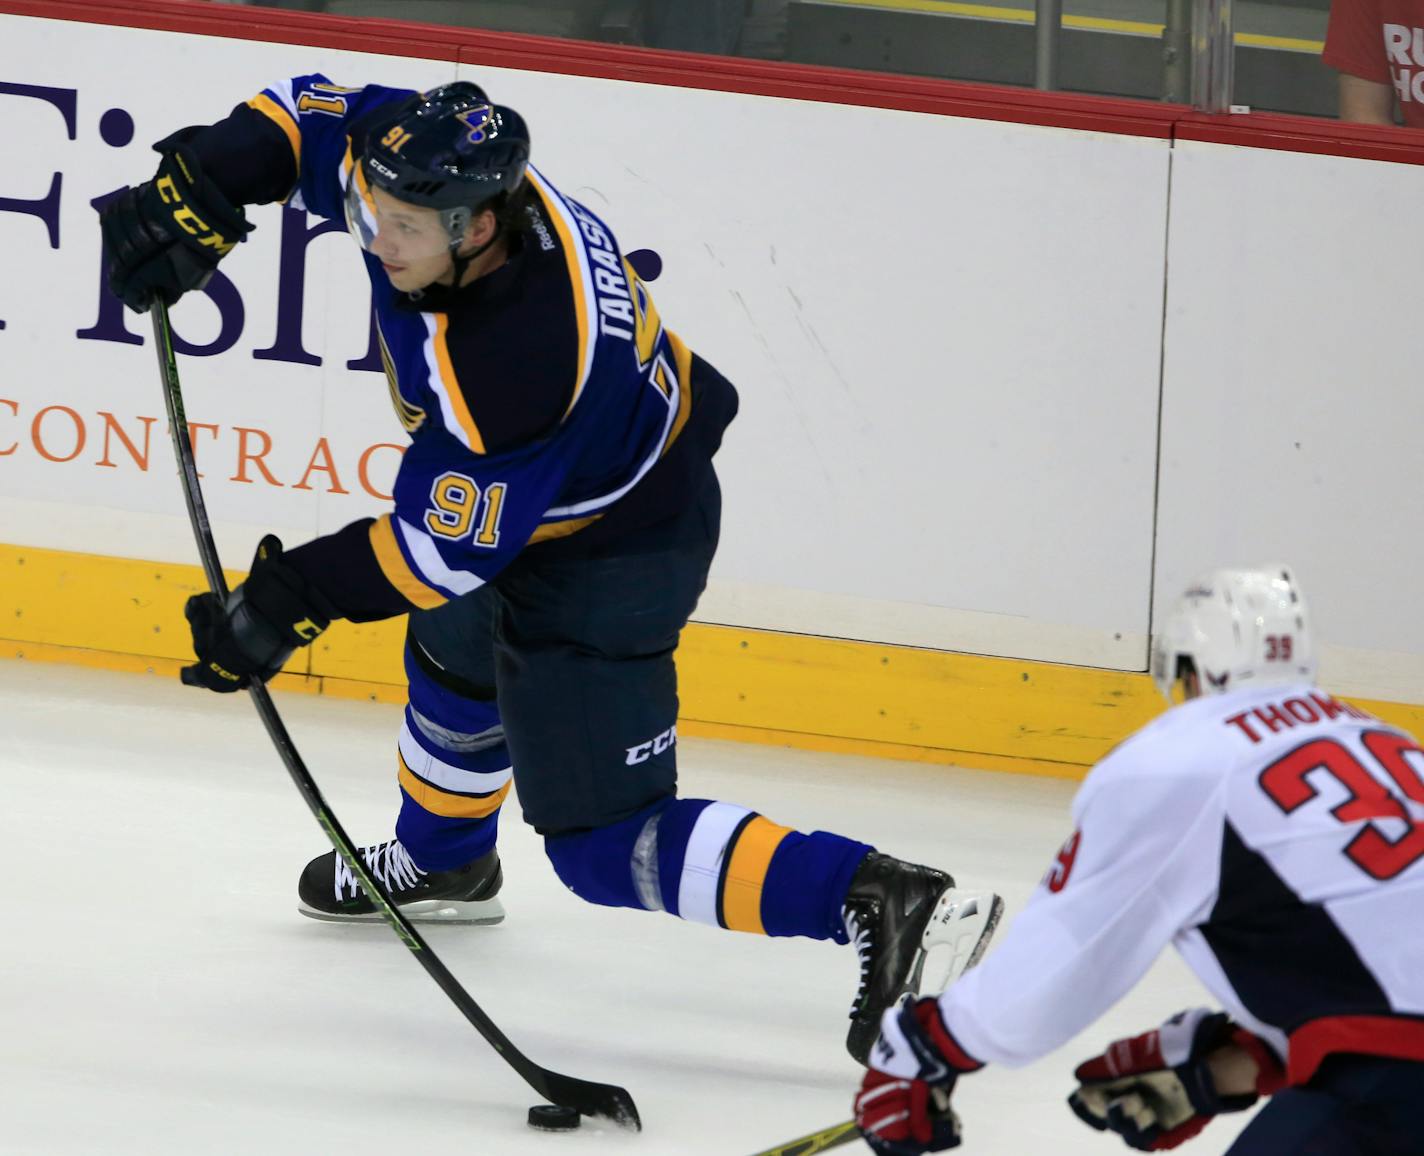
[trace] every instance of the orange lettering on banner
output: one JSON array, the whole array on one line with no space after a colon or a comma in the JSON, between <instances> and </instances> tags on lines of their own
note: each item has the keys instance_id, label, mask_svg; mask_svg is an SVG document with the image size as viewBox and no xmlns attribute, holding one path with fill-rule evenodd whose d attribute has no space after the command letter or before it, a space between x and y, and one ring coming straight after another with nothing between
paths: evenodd
<instances>
[{"instance_id":1,"label":"orange lettering on banner","mask_svg":"<svg viewBox=\"0 0 1424 1156\"><path fill-rule=\"evenodd\" d=\"M307 482L312 473L319 471L328 473L330 482L327 492L331 493L346 494L350 492L341 485L331 453L327 439L324 437L319 439L302 478L293 488L299 490L310 490L314 488Z\"/></svg>"},{"instance_id":2,"label":"orange lettering on banner","mask_svg":"<svg viewBox=\"0 0 1424 1156\"><path fill-rule=\"evenodd\" d=\"M202 429L210 431L216 440L219 427L215 424L187 421L187 425L190 445L194 458L194 465L196 470L198 453L195 431ZM205 477L201 471L196 471L199 478Z\"/></svg>"},{"instance_id":3,"label":"orange lettering on banner","mask_svg":"<svg viewBox=\"0 0 1424 1156\"><path fill-rule=\"evenodd\" d=\"M149 473L153 450L153 431L159 417L138 414L122 415L99 409L90 420L102 420L102 449L99 457L78 464L115 470L126 465L125 455L140 472ZM266 429L190 421L186 425L195 465L199 458L199 432L207 433L213 444L221 448L224 427L233 429L237 436L235 471L228 481L250 485L260 480L270 487L284 488L289 484L279 481L266 460L274 450L273 435ZM30 436L22 444L46 461L63 464L77 462L88 443L89 430L84 415L67 405L53 404L39 410L28 423ZM353 492L344 485L330 437L317 438L299 481L290 488L305 491L320 490L333 495L349 495ZM406 447L395 443L367 444L357 459L357 473L361 491L386 503L394 498L381 490L373 479L373 459L380 450L394 450L398 462ZM7 416L24 421L21 402L0 397L0 420ZM0 457L15 456L23 442L12 438L7 445L0 434ZM73 430L71 435L57 428L64 417ZM327 475L323 486L315 485L315 475Z\"/></svg>"},{"instance_id":4,"label":"orange lettering on banner","mask_svg":"<svg viewBox=\"0 0 1424 1156\"><path fill-rule=\"evenodd\" d=\"M142 456L119 424L115 415L106 411L98 411L104 422L103 454L97 465L101 467L117 468L117 464L109 460L110 452L110 432L116 435L142 472L147 472L149 459L151 430L156 418L138 415L137 420L143 423L143 448Z\"/></svg>"},{"instance_id":5,"label":"orange lettering on banner","mask_svg":"<svg viewBox=\"0 0 1424 1156\"><path fill-rule=\"evenodd\" d=\"M237 471L229 480L251 484L253 480L247 476L247 464L250 462L256 466L269 485L277 487L284 486L271 473L263 460L272 448L271 438L264 430L245 427L234 427L239 437ZM254 435L260 442L262 448L256 453L250 452L248 448L249 435Z\"/></svg>"},{"instance_id":6,"label":"orange lettering on banner","mask_svg":"<svg viewBox=\"0 0 1424 1156\"><path fill-rule=\"evenodd\" d=\"M389 501L393 500L393 495L380 492L373 487L370 480L368 470L370 458L376 450L384 448L393 449L403 455L405 447L401 445L389 443L378 443L368 447L362 454L358 463L358 478L361 486L368 494L380 500Z\"/></svg>"},{"instance_id":7,"label":"orange lettering on banner","mask_svg":"<svg viewBox=\"0 0 1424 1156\"><path fill-rule=\"evenodd\" d=\"M53 405L44 408L37 413L31 424L31 432L32 442L37 452L48 461L61 463L71 461L81 453L86 441L86 432L83 420L77 412L67 407L59 405ZM40 434L46 415L54 412L61 412L69 416L75 426L75 443L73 451L66 456L60 456L49 453Z\"/></svg>"},{"instance_id":8,"label":"orange lettering on banner","mask_svg":"<svg viewBox=\"0 0 1424 1156\"><path fill-rule=\"evenodd\" d=\"M0 399L0 405L9 406L12 415L18 417L19 412L19 406L17 402L7 399ZM14 453L18 447L19 443L14 441L8 448L0 449L0 456L8 456Z\"/></svg>"}]
</instances>

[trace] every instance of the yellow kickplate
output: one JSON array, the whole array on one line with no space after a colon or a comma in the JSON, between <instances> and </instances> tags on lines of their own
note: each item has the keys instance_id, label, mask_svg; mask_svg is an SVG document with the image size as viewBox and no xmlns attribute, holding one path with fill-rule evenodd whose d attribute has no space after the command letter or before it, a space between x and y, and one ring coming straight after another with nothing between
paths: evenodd
<instances>
[{"instance_id":1,"label":"yellow kickplate","mask_svg":"<svg viewBox=\"0 0 1424 1156\"><path fill-rule=\"evenodd\" d=\"M1147 675L693 623L684 631L678 657L681 703L680 734L947 765L1079 779L1095 761L1164 708ZM199 567L0 545L0 656L171 676L192 659L183 603L207 586ZM404 618L373 624L336 623L310 648L297 652L273 687L398 704L406 699L402 657ZM1424 726L1424 706L1352 700L1384 720L1418 733ZM241 572L228 572L230 583L241 581Z\"/></svg>"}]
</instances>

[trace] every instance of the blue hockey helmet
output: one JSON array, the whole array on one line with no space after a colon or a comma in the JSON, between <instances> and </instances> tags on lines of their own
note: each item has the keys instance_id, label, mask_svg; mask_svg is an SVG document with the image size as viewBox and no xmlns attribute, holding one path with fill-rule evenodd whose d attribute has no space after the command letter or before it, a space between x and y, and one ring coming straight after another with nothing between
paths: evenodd
<instances>
[{"instance_id":1,"label":"blue hockey helmet","mask_svg":"<svg viewBox=\"0 0 1424 1156\"><path fill-rule=\"evenodd\" d=\"M394 105L370 126L362 153L349 177L347 187L347 217L352 232L367 250L381 229L370 190L379 189L406 204L437 210L444 229L443 245L454 251L460 245L465 229L475 213L502 195L514 192L523 182L530 152L530 134L522 115L510 108L494 104L477 84L460 80L411 97Z\"/></svg>"}]
</instances>

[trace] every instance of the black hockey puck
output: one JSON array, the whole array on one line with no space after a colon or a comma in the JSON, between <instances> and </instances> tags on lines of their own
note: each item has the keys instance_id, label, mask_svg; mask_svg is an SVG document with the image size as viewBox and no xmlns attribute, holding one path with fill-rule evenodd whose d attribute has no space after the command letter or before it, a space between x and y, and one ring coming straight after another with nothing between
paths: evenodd
<instances>
[{"instance_id":1,"label":"black hockey puck","mask_svg":"<svg viewBox=\"0 0 1424 1156\"><path fill-rule=\"evenodd\" d=\"M581 1123L580 1113L575 1108L546 1104L542 1104L529 1107L527 1121L529 1126L536 1129L550 1131L563 1131L577 1129Z\"/></svg>"}]
</instances>

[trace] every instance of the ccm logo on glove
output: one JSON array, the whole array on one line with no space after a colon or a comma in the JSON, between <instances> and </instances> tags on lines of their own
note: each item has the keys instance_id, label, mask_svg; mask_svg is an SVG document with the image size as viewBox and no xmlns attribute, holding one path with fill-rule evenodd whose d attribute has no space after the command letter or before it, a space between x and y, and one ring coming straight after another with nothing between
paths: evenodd
<instances>
[{"instance_id":1,"label":"ccm logo on glove","mask_svg":"<svg viewBox=\"0 0 1424 1156\"><path fill-rule=\"evenodd\" d=\"M249 577L223 601L211 592L191 597L185 607L198 662L182 670L182 682L224 693L248 687L254 678L264 683L277 673L297 647L311 644L339 614L321 593L307 583L302 575L283 559L283 546L275 536L268 535L259 544Z\"/></svg>"},{"instance_id":2,"label":"ccm logo on glove","mask_svg":"<svg viewBox=\"0 0 1424 1156\"><path fill-rule=\"evenodd\" d=\"M192 207L185 203L172 174L163 174L156 179L155 188L162 202L176 207L172 214L173 221L187 233L197 239L200 244L214 248L220 256L228 253L237 244L216 231L194 211ZM181 154L174 154L173 161L183 172L190 186L195 182Z\"/></svg>"}]
</instances>

